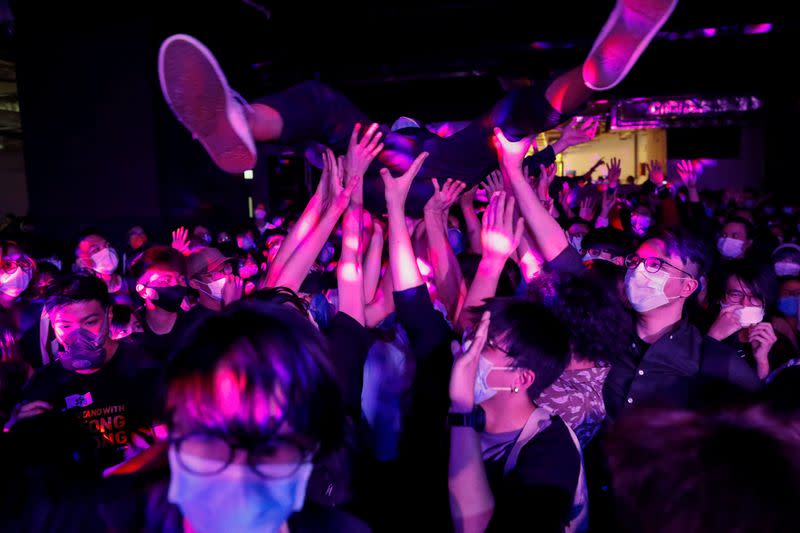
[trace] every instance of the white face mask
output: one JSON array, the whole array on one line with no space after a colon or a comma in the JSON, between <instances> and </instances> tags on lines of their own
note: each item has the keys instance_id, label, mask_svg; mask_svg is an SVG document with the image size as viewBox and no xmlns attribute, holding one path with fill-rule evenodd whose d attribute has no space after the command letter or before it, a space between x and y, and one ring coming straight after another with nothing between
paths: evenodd
<instances>
[{"instance_id":1,"label":"white face mask","mask_svg":"<svg viewBox=\"0 0 800 533\"><path fill-rule=\"evenodd\" d=\"M31 280L31 274L19 267L11 274L4 273L0 274L0 293L4 294L12 298L16 298L27 289Z\"/></svg>"},{"instance_id":2,"label":"white face mask","mask_svg":"<svg viewBox=\"0 0 800 533\"><path fill-rule=\"evenodd\" d=\"M646 271L643 263L640 263L636 268L627 272L625 280L625 287L627 297L633 307L637 312L642 313L667 305L671 300L665 293L664 289L669 279L673 278L680 279L682 276L670 276L667 272L660 270L655 273L650 273Z\"/></svg>"},{"instance_id":3,"label":"white face mask","mask_svg":"<svg viewBox=\"0 0 800 533\"><path fill-rule=\"evenodd\" d=\"M113 248L109 247L101 250L90 256L94 265L93 269L97 272L103 274L112 274L116 269L119 262L117 253Z\"/></svg>"},{"instance_id":4,"label":"white face mask","mask_svg":"<svg viewBox=\"0 0 800 533\"><path fill-rule=\"evenodd\" d=\"M734 312L734 314L740 326L743 328L749 327L760 323L763 321L765 313L764 308L755 306L745 306ZM721 304L721 308L724 309L731 306L727 304Z\"/></svg>"},{"instance_id":5,"label":"white face mask","mask_svg":"<svg viewBox=\"0 0 800 533\"><path fill-rule=\"evenodd\" d=\"M512 391L511 387L490 387L487 382L488 374L492 371L514 371L514 367L494 367L490 361L481 355L479 358L479 364L474 387L474 400L475 404L480 404L495 396L498 391Z\"/></svg>"},{"instance_id":6,"label":"white face mask","mask_svg":"<svg viewBox=\"0 0 800 533\"><path fill-rule=\"evenodd\" d=\"M743 255L745 242L742 240L726 237L721 237L718 241L717 246L718 250L723 257L730 259L735 259L740 257Z\"/></svg>"},{"instance_id":7,"label":"white face mask","mask_svg":"<svg viewBox=\"0 0 800 533\"><path fill-rule=\"evenodd\" d=\"M280 479L265 479L254 472L248 465L230 464L220 473L213 475L197 475L185 470L177 459L174 447L170 447L168 456L171 470L168 500L178 505L184 516L196 531L206 533L226 533L277 532L293 512L301 510L304 503L308 481L313 470L313 463L303 463L291 477ZM210 462L206 459L192 458L192 462Z\"/></svg>"},{"instance_id":8,"label":"white face mask","mask_svg":"<svg viewBox=\"0 0 800 533\"><path fill-rule=\"evenodd\" d=\"M792 277L800 275L800 264L788 261L783 261L775 264L775 272L777 276L782 277Z\"/></svg>"},{"instance_id":9,"label":"white face mask","mask_svg":"<svg viewBox=\"0 0 800 533\"><path fill-rule=\"evenodd\" d=\"M202 291L208 296L216 300L221 301L223 298L223 291L227 281L225 276L210 283L205 284L208 289L208 292Z\"/></svg>"}]
</instances>

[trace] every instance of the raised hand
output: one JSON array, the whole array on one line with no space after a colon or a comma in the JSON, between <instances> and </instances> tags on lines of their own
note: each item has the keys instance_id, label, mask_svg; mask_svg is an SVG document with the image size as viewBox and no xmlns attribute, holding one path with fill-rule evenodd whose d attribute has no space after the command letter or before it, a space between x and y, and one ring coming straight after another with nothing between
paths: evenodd
<instances>
[{"instance_id":1,"label":"raised hand","mask_svg":"<svg viewBox=\"0 0 800 533\"><path fill-rule=\"evenodd\" d=\"M709 330L708 335L716 340L721 341L727 338L742 329L742 327L737 312L744 307L741 305L732 305L722 309L718 317Z\"/></svg>"},{"instance_id":2,"label":"raised hand","mask_svg":"<svg viewBox=\"0 0 800 533\"><path fill-rule=\"evenodd\" d=\"M481 236L481 242L483 257L494 259L503 264L519 246L524 227L522 218L515 218L515 200L513 196L507 195L503 191L492 196L489 205L484 213Z\"/></svg>"},{"instance_id":3,"label":"raised hand","mask_svg":"<svg viewBox=\"0 0 800 533\"><path fill-rule=\"evenodd\" d=\"M612 158L608 167L608 174L607 178L609 187L613 188L617 187L621 173L621 163L620 159L616 158Z\"/></svg>"},{"instance_id":4,"label":"raised hand","mask_svg":"<svg viewBox=\"0 0 800 533\"><path fill-rule=\"evenodd\" d=\"M522 173L522 163L529 150L534 137L527 137L515 142L508 140L500 128L494 128L494 132L493 143L498 152L498 157L501 170L506 176L518 176L525 177Z\"/></svg>"},{"instance_id":5,"label":"raised hand","mask_svg":"<svg viewBox=\"0 0 800 533\"><path fill-rule=\"evenodd\" d=\"M188 231L185 227L181 227L176 230L172 232L172 243L171 247L186 256L190 255L191 251L188 242Z\"/></svg>"},{"instance_id":6,"label":"raised hand","mask_svg":"<svg viewBox=\"0 0 800 533\"><path fill-rule=\"evenodd\" d=\"M461 212L466 212L468 210L474 210L474 203L476 194L478 190L478 184L470 189L465 189L461 195L458 200L459 205L463 211Z\"/></svg>"},{"instance_id":7,"label":"raised hand","mask_svg":"<svg viewBox=\"0 0 800 533\"><path fill-rule=\"evenodd\" d=\"M550 200L550 187L555 178L556 170L556 165L554 164L546 168L542 165L540 165L540 175L537 187L537 195L542 202L546 202Z\"/></svg>"},{"instance_id":8,"label":"raised hand","mask_svg":"<svg viewBox=\"0 0 800 533\"><path fill-rule=\"evenodd\" d=\"M597 200L588 197L583 200L580 203L579 217L587 221L592 221L595 215L597 207Z\"/></svg>"},{"instance_id":9,"label":"raised hand","mask_svg":"<svg viewBox=\"0 0 800 533\"><path fill-rule=\"evenodd\" d=\"M345 157L344 168L344 173L347 181L354 176L363 177L369 166L375 157L383 150L384 144L380 142L382 136L382 132L378 131L378 123L373 123L366 131L360 140L358 138L361 128L361 124L356 124L351 135L350 143Z\"/></svg>"},{"instance_id":10,"label":"raised hand","mask_svg":"<svg viewBox=\"0 0 800 533\"><path fill-rule=\"evenodd\" d=\"M488 331L490 320L490 314L487 310L482 316L474 337L463 346L454 341L451 345L454 360L449 387L449 393L452 409L456 412L469 413L474 407L475 399L474 394L476 378L480 356L488 339Z\"/></svg>"},{"instance_id":11,"label":"raised hand","mask_svg":"<svg viewBox=\"0 0 800 533\"><path fill-rule=\"evenodd\" d=\"M222 291L223 301L226 306L231 304L239 300L243 297L244 285L242 278L233 274L226 275L226 282Z\"/></svg>"},{"instance_id":12,"label":"raised hand","mask_svg":"<svg viewBox=\"0 0 800 533\"><path fill-rule=\"evenodd\" d=\"M437 178L433 178L432 181L434 193L424 207L424 210L430 212L447 213L452 205L456 202L466 187L465 183L457 180L447 179L444 185L440 189Z\"/></svg>"},{"instance_id":13,"label":"raised hand","mask_svg":"<svg viewBox=\"0 0 800 533\"><path fill-rule=\"evenodd\" d=\"M413 181L429 154L423 151L413 162L407 171L400 176L395 178L387 168L381 169L380 173L384 184L387 209L396 208L404 211L407 196Z\"/></svg>"},{"instance_id":14,"label":"raised hand","mask_svg":"<svg viewBox=\"0 0 800 533\"><path fill-rule=\"evenodd\" d=\"M606 190L603 195L602 199L601 212L601 217L607 219L613 208L616 204L617 196L617 191Z\"/></svg>"},{"instance_id":15,"label":"raised hand","mask_svg":"<svg viewBox=\"0 0 800 533\"><path fill-rule=\"evenodd\" d=\"M678 163L677 170L679 176L686 186L690 189L697 187L697 181L698 177L695 169L694 164L691 160L683 160Z\"/></svg>"},{"instance_id":16,"label":"raised hand","mask_svg":"<svg viewBox=\"0 0 800 533\"><path fill-rule=\"evenodd\" d=\"M492 171L486 179L482 184L482 187L486 194L487 199L489 199L497 192L501 192L505 190L503 183L503 179L502 175L500 171Z\"/></svg>"},{"instance_id":17,"label":"raised hand","mask_svg":"<svg viewBox=\"0 0 800 533\"><path fill-rule=\"evenodd\" d=\"M652 160L649 166L649 179L657 186L662 184L665 180L663 169L660 163L656 160Z\"/></svg>"},{"instance_id":18,"label":"raised hand","mask_svg":"<svg viewBox=\"0 0 800 533\"><path fill-rule=\"evenodd\" d=\"M560 128L561 135L561 139L559 139L560 149L555 151L563 151L565 148L585 143L591 141L596 137L600 122L598 118L592 118L582 121L576 116L566 125Z\"/></svg>"},{"instance_id":19,"label":"raised hand","mask_svg":"<svg viewBox=\"0 0 800 533\"><path fill-rule=\"evenodd\" d=\"M574 213L571 208L569 200L570 190L569 186L566 182L562 184L562 188L558 195L559 204L560 204L567 218L574 218Z\"/></svg>"}]
</instances>

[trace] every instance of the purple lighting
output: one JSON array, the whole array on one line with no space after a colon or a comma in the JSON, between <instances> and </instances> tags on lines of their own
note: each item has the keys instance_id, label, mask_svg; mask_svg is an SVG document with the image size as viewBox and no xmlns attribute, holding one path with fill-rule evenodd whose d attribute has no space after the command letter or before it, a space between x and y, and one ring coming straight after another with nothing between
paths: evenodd
<instances>
[{"instance_id":1,"label":"purple lighting","mask_svg":"<svg viewBox=\"0 0 800 533\"><path fill-rule=\"evenodd\" d=\"M706 28L702 30L704 36L708 38L711 38L717 35L717 28Z\"/></svg>"},{"instance_id":2,"label":"purple lighting","mask_svg":"<svg viewBox=\"0 0 800 533\"><path fill-rule=\"evenodd\" d=\"M771 32L773 28L773 24L769 23L763 23L761 24L749 25L745 27L744 32L745 34L750 35L763 34Z\"/></svg>"}]
</instances>

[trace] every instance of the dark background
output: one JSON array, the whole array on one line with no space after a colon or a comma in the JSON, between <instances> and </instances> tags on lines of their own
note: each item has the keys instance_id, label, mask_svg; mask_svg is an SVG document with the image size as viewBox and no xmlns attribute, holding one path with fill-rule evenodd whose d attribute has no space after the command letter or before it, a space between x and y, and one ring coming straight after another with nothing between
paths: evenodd
<instances>
[{"instance_id":1,"label":"dark background","mask_svg":"<svg viewBox=\"0 0 800 533\"><path fill-rule=\"evenodd\" d=\"M199 219L218 226L247 215L247 196L263 199L292 193L276 186L303 181L302 163L279 167L283 175L275 176L276 158L262 157L252 182L222 173L174 119L161 98L156 69L157 48L165 36L180 32L194 35L214 51L232 86L246 97L255 97L313 77L339 88L376 119L389 122L404 114L424 121L467 120L489 107L503 92L503 83L512 78L542 80L581 63L615 2L506 2L475 1L332 2L328 3L251 1L67 2L12 0L13 21L4 24L0 55L14 61L19 94L30 215L36 223L69 238L77 228L97 225L119 235L136 222L156 230ZM759 115L765 134L766 189L793 191L796 132L800 110L797 85L797 22L784 2L764 1L743 4L715 0L683 1L662 31L687 37L687 32L704 28L723 28L715 38L656 39L624 82L603 98L668 95L757 95L766 101L766 111ZM743 25L773 23L770 34L744 35ZM687 134L679 140L688 152L707 135Z\"/></svg>"}]
</instances>

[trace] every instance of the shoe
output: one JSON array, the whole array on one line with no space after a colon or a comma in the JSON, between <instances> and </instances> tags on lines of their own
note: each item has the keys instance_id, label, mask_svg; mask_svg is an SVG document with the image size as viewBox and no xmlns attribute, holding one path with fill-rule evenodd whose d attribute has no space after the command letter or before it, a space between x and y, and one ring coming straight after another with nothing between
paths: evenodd
<instances>
[{"instance_id":1,"label":"shoe","mask_svg":"<svg viewBox=\"0 0 800 533\"><path fill-rule=\"evenodd\" d=\"M623 80L653 38L668 19L677 5L678 0L618 0L613 12L600 33L590 53L583 66L583 79L588 88L599 91L611 89Z\"/></svg>"},{"instance_id":2,"label":"shoe","mask_svg":"<svg viewBox=\"0 0 800 533\"><path fill-rule=\"evenodd\" d=\"M230 173L240 173L254 168L257 159L255 144L247 119L247 113L252 113L252 109L243 98L230 88L225 77L213 55L203 44L189 35L177 34L166 39L160 47L158 61L159 78L164 98L178 119L204 147L216 164L223 170Z\"/></svg>"}]
</instances>

